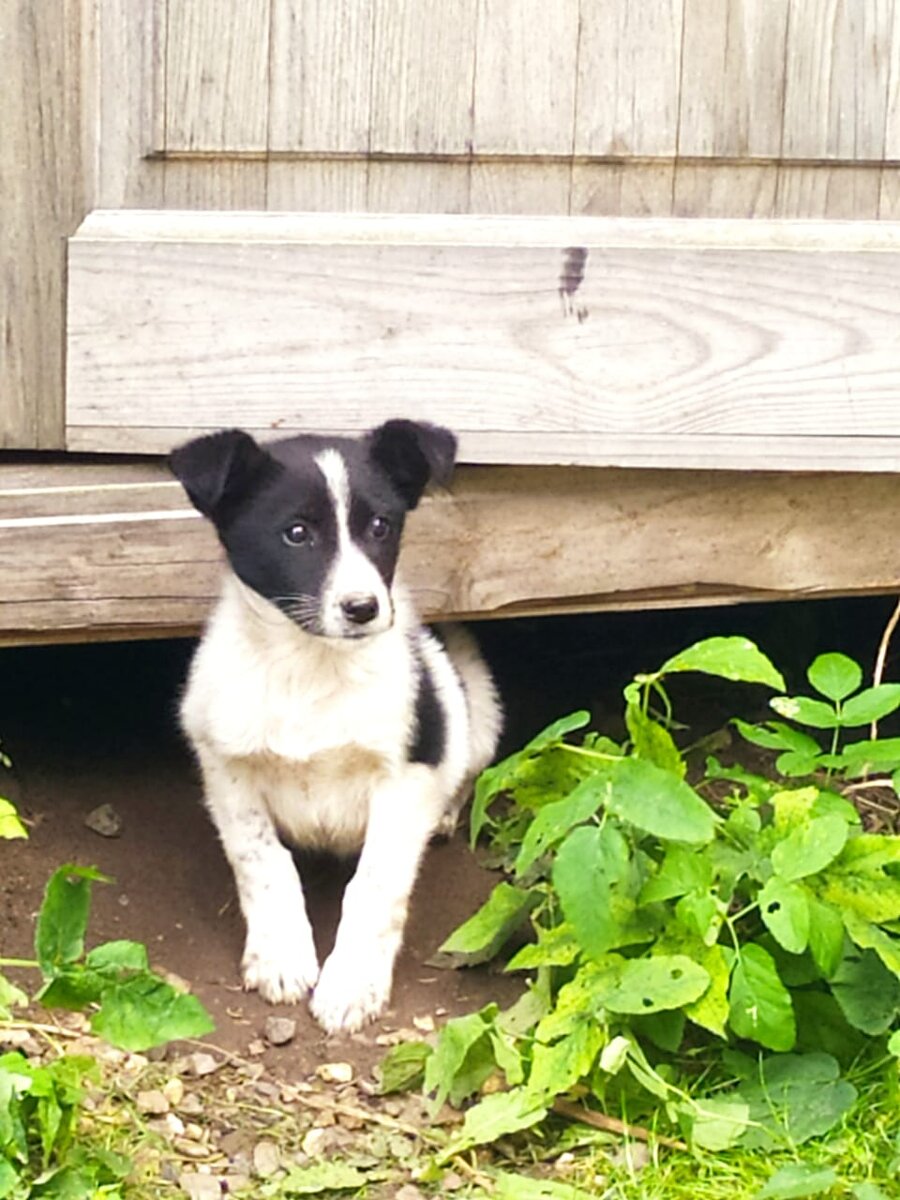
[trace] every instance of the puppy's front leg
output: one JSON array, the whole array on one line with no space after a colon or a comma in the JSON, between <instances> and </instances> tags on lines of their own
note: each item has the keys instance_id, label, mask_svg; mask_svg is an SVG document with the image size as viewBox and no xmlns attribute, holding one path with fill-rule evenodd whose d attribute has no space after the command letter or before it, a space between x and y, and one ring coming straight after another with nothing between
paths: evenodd
<instances>
[{"instance_id":1,"label":"puppy's front leg","mask_svg":"<svg viewBox=\"0 0 900 1200\"><path fill-rule=\"evenodd\" d=\"M245 988L258 991L269 1003L296 1003L307 995L318 978L318 963L300 881L291 855L279 839L270 815L247 770L239 762L225 761L208 751L198 750L208 806L235 877L241 908L248 928L242 964Z\"/></svg>"},{"instance_id":2,"label":"puppy's front leg","mask_svg":"<svg viewBox=\"0 0 900 1200\"><path fill-rule=\"evenodd\" d=\"M423 766L408 766L399 778L379 784L371 798L366 836L357 871L346 888L335 946L325 962L311 1002L312 1015L328 1032L353 1031L381 1013L389 1000L395 960L401 947L409 900L422 856L441 810L432 770Z\"/></svg>"}]
</instances>

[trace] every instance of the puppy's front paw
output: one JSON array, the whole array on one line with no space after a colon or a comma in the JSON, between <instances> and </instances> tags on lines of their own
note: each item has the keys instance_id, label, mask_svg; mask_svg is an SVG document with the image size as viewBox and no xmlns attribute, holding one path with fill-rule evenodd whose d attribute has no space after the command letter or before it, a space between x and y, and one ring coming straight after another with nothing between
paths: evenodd
<instances>
[{"instance_id":1,"label":"puppy's front paw","mask_svg":"<svg viewBox=\"0 0 900 1200\"><path fill-rule=\"evenodd\" d=\"M316 1020L328 1033L353 1032L381 1014L387 1005L390 996L394 955L388 952L378 955L373 953L353 955L334 951L324 964L310 1004L311 1011Z\"/></svg>"},{"instance_id":2,"label":"puppy's front paw","mask_svg":"<svg viewBox=\"0 0 900 1200\"><path fill-rule=\"evenodd\" d=\"M246 990L258 990L266 1001L273 1004L282 1003L294 1004L305 998L314 987L319 974L318 962L311 942L306 946L281 938L248 938L242 962L244 986Z\"/></svg>"}]
</instances>

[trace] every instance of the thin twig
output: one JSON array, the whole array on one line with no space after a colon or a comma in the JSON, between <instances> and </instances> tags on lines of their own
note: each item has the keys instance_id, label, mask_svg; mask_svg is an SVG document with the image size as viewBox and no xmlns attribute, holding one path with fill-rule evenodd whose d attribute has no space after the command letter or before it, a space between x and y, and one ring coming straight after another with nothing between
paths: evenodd
<instances>
[{"instance_id":1,"label":"thin twig","mask_svg":"<svg viewBox=\"0 0 900 1200\"><path fill-rule=\"evenodd\" d=\"M878 788L893 789L893 783L892 779L885 777L881 777L868 780L862 780L856 783L843 786L841 791L844 795L873 788Z\"/></svg>"},{"instance_id":2,"label":"thin twig","mask_svg":"<svg viewBox=\"0 0 900 1200\"><path fill-rule=\"evenodd\" d=\"M646 1142L655 1142L668 1148L688 1152L688 1146L682 1141L657 1134L645 1127L629 1124L610 1116L583 1108L566 1100L558 1099L553 1102L552 1111L565 1118L584 1123L599 1129Z\"/></svg>"},{"instance_id":3,"label":"thin twig","mask_svg":"<svg viewBox=\"0 0 900 1200\"><path fill-rule=\"evenodd\" d=\"M884 630L877 653L873 675L873 686L878 686L882 680L890 641L900 619L900 599L898 599L896 606ZM873 720L870 729L870 738L874 741L877 737L877 720Z\"/></svg>"},{"instance_id":4,"label":"thin twig","mask_svg":"<svg viewBox=\"0 0 900 1200\"><path fill-rule=\"evenodd\" d=\"M378 1112L339 1102L332 1102L325 1096L315 1097L301 1093L293 1096L291 1101L316 1111L332 1113L338 1116L344 1116L365 1123L374 1124L437 1144L441 1144L441 1139L427 1133L419 1127Z\"/></svg>"}]
</instances>

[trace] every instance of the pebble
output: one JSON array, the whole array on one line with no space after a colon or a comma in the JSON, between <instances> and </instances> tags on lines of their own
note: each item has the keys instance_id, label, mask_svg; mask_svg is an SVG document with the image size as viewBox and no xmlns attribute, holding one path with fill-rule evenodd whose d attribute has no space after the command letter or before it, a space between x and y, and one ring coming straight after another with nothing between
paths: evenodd
<instances>
[{"instance_id":1,"label":"pebble","mask_svg":"<svg viewBox=\"0 0 900 1200\"><path fill-rule=\"evenodd\" d=\"M416 1029L421 1032L431 1033L435 1031L435 1022L433 1017L429 1015L413 1018L413 1024Z\"/></svg>"},{"instance_id":2,"label":"pebble","mask_svg":"<svg viewBox=\"0 0 900 1200\"><path fill-rule=\"evenodd\" d=\"M202 1077L213 1073L220 1068L222 1064L211 1055L204 1052L196 1052L188 1056L188 1060L189 1068L194 1075L198 1077Z\"/></svg>"},{"instance_id":3,"label":"pebble","mask_svg":"<svg viewBox=\"0 0 900 1200\"><path fill-rule=\"evenodd\" d=\"M162 1089L162 1094L166 1101L173 1107L180 1108L185 1094L185 1089L182 1080L176 1077L173 1077L166 1081Z\"/></svg>"},{"instance_id":4,"label":"pebble","mask_svg":"<svg viewBox=\"0 0 900 1200\"><path fill-rule=\"evenodd\" d=\"M414 1185L410 1184L405 1184L394 1195L394 1200L425 1200L424 1194Z\"/></svg>"},{"instance_id":5,"label":"pebble","mask_svg":"<svg viewBox=\"0 0 900 1200\"><path fill-rule=\"evenodd\" d=\"M255 1173L262 1178L266 1178L274 1174L281 1167L281 1160L278 1148L272 1141L261 1141L254 1146L253 1153L253 1165Z\"/></svg>"},{"instance_id":6,"label":"pebble","mask_svg":"<svg viewBox=\"0 0 900 1200\"><path fill-rule=\"evenodd\" d=\"M315 1074L326 1083L350 1083L355 1075L352 1065L346 1062L321 1063L316 1069Z\"/></svg>"},{"instance_id":7,"label":"pebble","mask_svg":"<svg viewBox=\"0 0 900 1200\"><path fill-rule=\"evenodd\" d=\"M297 1026L296 1020L290 1018L271 1016L265 1021L265 1038L272 1045L283 1045L292 1041L296 1034Z\"/></svg>"},{"instance_id":8,"label":"pebble","mask_svg":"<svg viewBox=\"0 0 900 1200\"><path fill-rule=\"evenodd\" d=\"M123 828L122 817L110 803L104 803L90 811L84 819L84 825L91 830L101 836L108 838L114 838L121 835Z\"/></svg>"},{"instance_id":9,"label":"pebble","mask_svg":"<svg viewBox=\"0 0 900 1200\"><path fill-rule=\"evenodd\" d=\"M180 1137L175 1137L173 1144L176 1150L185 1157L196 1159L208 1157L209 1151L207 1147L191 1139Z\"/></svg>"},{"instance_id":10,"label":"pebble","mask_svg":"<svg viewBox=\"0 0 900 1200\"><path fill-rule=\"evenodd\" d=\"M162 1091L158 1090L138 1091L136 1098L136 1105L139 1112L151 1115L164 1115L170 1111L170 1102Z\"/></svg>"},{"instance_id":11,"label":"pebble","mask_svg":"<svg viewBox=\"0 0 900 1200\"><path fill-rule=\"evenodd\" d=\"M220 1180L214 1176L192 1172L183 1172L178 1180L180 1188L193 1200L211 1200L222 1196L222 1189Z\"/></svg>"},{"instance_id":12,"label":"pebble","mask_svg":"<svg viewBox=\"0 0 900 1200\"><path fill-rule=\"evenodd\" d=\"M252 1056L258 1056L264 1054L266 1050L265 1042L260 1039L254 1039L248 1044L247 1053Z\"/></svg>"},{"instance_id":13,"label":"pebble","mask_svg":"<svg viewBox=\"0 0 900 1200\"><path fill-rule=\"evenodd\" d=\"M190 1092L185 1094L182 1099L176 1106L183 1115L194 1116L201 1115L204 1111L204 1106L201 1100L195 1093Z\"/></svg>"}]
</instances>

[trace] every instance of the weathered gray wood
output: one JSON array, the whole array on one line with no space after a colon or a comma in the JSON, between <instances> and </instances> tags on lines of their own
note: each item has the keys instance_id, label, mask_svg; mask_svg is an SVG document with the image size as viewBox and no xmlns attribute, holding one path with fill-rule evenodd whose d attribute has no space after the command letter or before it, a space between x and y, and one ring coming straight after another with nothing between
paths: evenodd
<instances>
[{"instance_id":1,"label":"weathered gray wood","mask_svg":"<svg viewBox=\"0 0 900 1200\"><path fill-rule=\"evenodd\" d=\"M900 508L900 477L532 468L461 468L450 490L427 498L409 520L401 567L423 612L430 617L480 617L896 591L900 586L900 545L885 514ZM188 507L182 492L159 463L98 467L69 465L0 468L0 643L172 635L197 631L216 591L221 551L209 526Z\"/></svg>"},{"instance_id":2,"label":"weathered gray wood","mask_svg":"<svg viewBox=\"0 0 900 1200\"><path fill-rule=\"evenodd\" d=\"M879 223L798 225L773 222L331 217L126 213L92 218L72 243L70 261L68 435L71 448L105 450L118 446L156 452L185 430L241 424L264 433L301 429L356 430L398 413L425 413L459 430L467 457L479 461L633 464L632 452L658 465L699 466L716 446L724 467L816 469L824 439L870 439L871 449L843 464L854 469L882 469L900 446L900 290L900 226Z\"/></svg>"}]
</instances>

